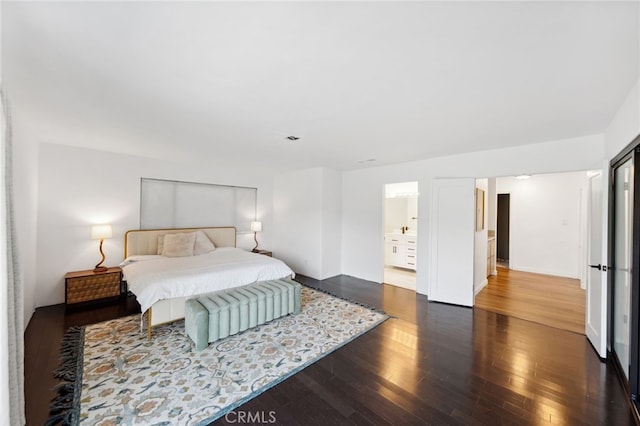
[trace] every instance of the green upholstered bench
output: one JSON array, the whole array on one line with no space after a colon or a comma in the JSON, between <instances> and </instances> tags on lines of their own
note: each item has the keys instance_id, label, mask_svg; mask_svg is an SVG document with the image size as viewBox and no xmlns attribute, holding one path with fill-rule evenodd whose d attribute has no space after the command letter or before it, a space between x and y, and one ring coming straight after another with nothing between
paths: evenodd
<instances>
[{"instance_id":1,"label":"green upholstered bench","mask_svg":"<svg viewBox=\"0 0 640 426\"><path fill-rule=\"evenodd\" d=\"M226 337L286 315L299 313L301 306L301 284L289 279L281 279L259 282L246 286L198 296L185 302L185 332L193 340L198 351L206 348L208 344Z\"/></svg>"}]
</instances>

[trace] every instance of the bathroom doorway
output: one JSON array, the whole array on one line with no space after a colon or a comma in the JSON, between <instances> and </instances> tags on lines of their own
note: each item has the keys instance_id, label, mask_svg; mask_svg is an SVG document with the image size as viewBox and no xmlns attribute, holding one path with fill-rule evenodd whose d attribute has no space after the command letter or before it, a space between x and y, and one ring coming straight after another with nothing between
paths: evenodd
<instances>
[{"instance_id":1,"label":"bathroom doorway","mask_svg":"<svg viewBox=\"0 0 640 426\"><path fill-rule=\"evenodd\" d=\"M384 213L384 283L416 291L417 252L418 248L417 239L418 182L385 184Z\"/></svg>"}]
</instances>

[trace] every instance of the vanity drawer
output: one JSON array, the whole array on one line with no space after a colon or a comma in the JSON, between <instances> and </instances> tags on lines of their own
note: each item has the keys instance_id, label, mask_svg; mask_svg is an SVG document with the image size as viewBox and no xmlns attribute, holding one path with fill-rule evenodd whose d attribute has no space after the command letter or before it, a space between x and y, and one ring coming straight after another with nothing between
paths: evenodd
<instances>
[{"instance_id":1,"label":"vanity drawer","mask_svg":"<svg viewBox=\"0 0 640 426\"><path fill-rule=\"evenodd\" d=\"M385 265L396 266L409 269L416 270L417 260L417 237L414 235L410 235L395 233L388 233L384 235L385 247Z\"/></svg>"}]
</instances>

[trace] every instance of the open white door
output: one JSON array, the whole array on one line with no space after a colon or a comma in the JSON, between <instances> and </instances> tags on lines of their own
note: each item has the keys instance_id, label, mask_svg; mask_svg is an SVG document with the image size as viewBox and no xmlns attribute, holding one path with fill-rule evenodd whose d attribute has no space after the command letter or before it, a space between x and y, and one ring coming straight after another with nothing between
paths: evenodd
<instances>
[{"instance_id":1,"label":"open white door","mask_svg":"<svg viewBox=\"0 0 640 426\"><path fill-rule=\"evenodd\" d=\"M435 179L432 188L431 218L430 225L430 256L429 289L428 300L472 307L473 305L475 216L475 179L469 178L462 179Z\"/></svg>"},{"instance_id":2,"label":"open white door","mask_svg":"<svg viewBox=\"0 0 640 426\"><path fill-rule=\"evenodd\" d=\"M606 278L606 262L603 258L602 242L603 230L603 198L602 194L603 184L602 172L589 177L588 208L588 215L587 219L588 227L588 260L585 320L585 334L601 358L606 358L606 331L607 323L606 312L603 308L606 304L607 297Z\"/></svg>"}]
</instances>

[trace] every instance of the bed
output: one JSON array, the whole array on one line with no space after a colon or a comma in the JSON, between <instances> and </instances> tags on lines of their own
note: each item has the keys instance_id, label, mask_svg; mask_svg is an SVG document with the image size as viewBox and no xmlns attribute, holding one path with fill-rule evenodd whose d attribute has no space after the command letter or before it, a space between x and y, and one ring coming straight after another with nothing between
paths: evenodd
<instances>
[{"instance_id":1,"label":"bed","mask_svg":"<svg viewBox=\"0 0 640 426\"><path fill-rule=\"evenodd\" d=\"M149 339L152 334L152 327L184 318L186 299L201 294L248 285L255 282L289 277L293 278L294 273L285 263L277 259L236 248L236 227L207 227L205 228L187 228L136 230L128 231L125 235L124 261L121 265L123 270L123 277L129 289L136 297L141 306L142 314L147 316L147 330ZM158 246L168 239L173 239L193 233L204 233L207 239L215 246L215 250L198 255L169 257L158 255ZM165 238L166 234L177 234Z\"/></svg>"}]
</instances>

